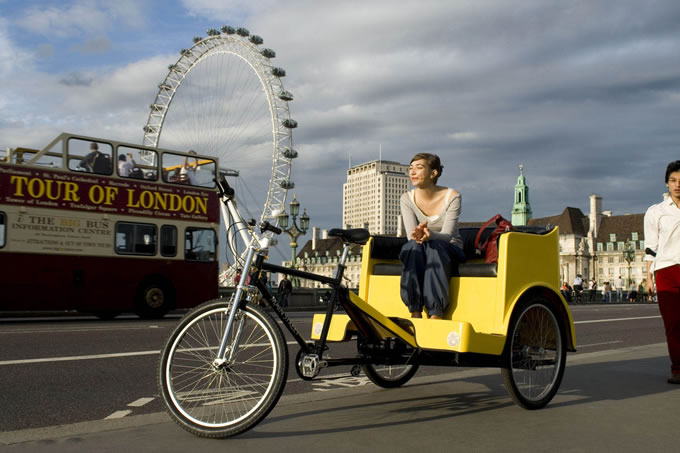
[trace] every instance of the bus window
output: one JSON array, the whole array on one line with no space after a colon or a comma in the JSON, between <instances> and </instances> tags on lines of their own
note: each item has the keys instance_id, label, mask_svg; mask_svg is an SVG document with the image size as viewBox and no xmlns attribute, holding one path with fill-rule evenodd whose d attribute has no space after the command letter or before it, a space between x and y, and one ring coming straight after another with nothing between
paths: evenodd
<instances>
[{"instance_id":1,"label":"bus window","mask_svg":"<svg viewBox=\"0 0 680 453\"><path fill-rule=\"evenodd\" d=\"M160 251L162 256L167 257L173 257L177 255L177 227L170 225L164 225L161 227L160 244Z\"/></svg>"},{"instance_id":2,"label":"bus window","mask_svg":"<svg viewBox=\"0 0 680 453\"><path fill-rule=\"evenodd\" d=\"M208 262L215 261L216 238L215 231L211 229L193 228L187 228L185 232L185 259L192 261L201 261Z\"/></svg>"},{"instance_id":3,"label":"bus window","mask_svg":"<svg viewBox=\"0 0 680 453\"><path fill-rule=\"evenodd\" d=\"M76 171L81 171L105 175L111 175L113 167L113 152L112 147L109 143L71 138L67 141L68 157L68 169Z\"/></svg>"},{"instance_id":4,"label":"bus window","mask_svg":"<svg viewBox=\"0 0 680 453\"><path fill-rule=\"evenodd\" d=\"M156 255L156 226L152 224L131 223L125 222L119 222L116 224L115 245L115 251L120 254Z\"/></svg>"},{"instance_id":5,"label":"bus window","mask_svg":"<svg viewBox=\"0 0 680 453\"><path fill-rule=\"evenodd\" d=\"M123 177L148 180L157 180L158 155L155 151L124 146L117 146L117 172L119 176Z\"/></svg>"},{"instance_id":6,"label":"bus window","mask_svg":"<svg viewBox=\"0 0 680 453\"><path fill-rule=\"evenodd\" d=\"M4 213L0 212L0 248L4 247L6 242L6 227L5 225L6 221L6 217Z\"/></svg>"},{"instance_id":7,"label":"bus window","mask_svg":"<svg viewBox=\"0 0 680 453\"><path fill-rule=\"evenodd\" d=\"M163 181L173 183L198 186L208 188L215 188L216 166L215 161L201 157L193 157L170 153L163 153L162 158ZM189 154L196 154L195 151L190 150Z\"/></svg>"}]
</instances>

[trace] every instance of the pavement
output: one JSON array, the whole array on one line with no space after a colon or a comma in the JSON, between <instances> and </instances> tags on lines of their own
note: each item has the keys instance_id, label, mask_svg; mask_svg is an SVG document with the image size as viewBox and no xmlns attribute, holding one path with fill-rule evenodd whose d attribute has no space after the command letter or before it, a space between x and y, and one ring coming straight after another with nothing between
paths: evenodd
<instances>
[{"instance_id":1,"label":"pavement","mask_svg":"<svg viewBox=\"0 0 680 453\"><path fill-rule=\"evenodd\" d=\"M223 449L232 452L306 451L341 452L415 452L424 448L430 451L533 452L574 452L613 451L622 452L677 451L680 398L680 386L668 385L669 361L665 343L588 353L569 355L564 379L557 395L546 408L535 411L524 410L513 403L505 390L498 369L466 368L434 376L416 377L402 388L386 390L371 385L319 392L283 396L270 415L252 430L234 438L214 440L195 437L175 425L165 413L159 413L45 428L0 433L0 447L9 452L138 452L179 452Z\"/></svg>"}]
</instances>

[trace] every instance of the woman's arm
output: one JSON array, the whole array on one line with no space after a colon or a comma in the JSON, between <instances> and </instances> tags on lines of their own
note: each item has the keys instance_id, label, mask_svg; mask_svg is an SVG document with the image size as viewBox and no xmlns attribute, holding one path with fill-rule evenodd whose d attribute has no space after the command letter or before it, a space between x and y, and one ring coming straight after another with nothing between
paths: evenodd
<instances>
[{"instance_id":1,"label":"woman's arm","mask_svg":"<svg viewBox=\"0 0 680 453\"><path fill-rule=\"evenodd\" d=\"M404 222L406 237L410 239L413 232L419 223L411 201L409 197L409 192L405 192L400 199L400 208L403 222Z\"/></svg>"},{"instance_id":2,"label":"woman's arm","mask_svg":"<svg viewBox=\"0 0 680 453\"><path fill-rule=\"evenodd\" d=\"M647 210L644 219L645 249L648 249L654 252L658 252L658 219L654 212L654 205ZM654 282L653 265L655 257L649 254L645 254L644 260L647 265L646 283L647 291L651 296L654 292Z\"/></svg>"}]
</instances>

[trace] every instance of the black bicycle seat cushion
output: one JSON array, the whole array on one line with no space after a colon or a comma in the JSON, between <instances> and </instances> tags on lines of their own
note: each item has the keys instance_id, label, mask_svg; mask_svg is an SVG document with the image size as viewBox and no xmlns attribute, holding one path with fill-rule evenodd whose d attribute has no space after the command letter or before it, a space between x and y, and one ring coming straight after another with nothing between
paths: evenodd
<instances>
[{"instance_id":1,"label":"black bicycle seat cushion","mask_svg":"<svg viewBox=\"0 0 680 453\"><path fill-rule=\"evenodd\" d=\"M370 237L369 231L365 229L331 229L328 233L328 237L337 237L341 238L343 242L349 243L353 243L362 245L366 243Z\"/></svg>"}]
</instances>

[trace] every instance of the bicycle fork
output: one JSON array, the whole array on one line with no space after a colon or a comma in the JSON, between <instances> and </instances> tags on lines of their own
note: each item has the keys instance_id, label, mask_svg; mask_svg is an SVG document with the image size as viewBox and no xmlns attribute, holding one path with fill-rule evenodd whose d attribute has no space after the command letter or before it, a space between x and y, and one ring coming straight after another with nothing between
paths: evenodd
<instances>
[{"instance_id":1,"label":"bicycle fork","mask_svg":"<svg viewBox=\"0 0 680 453\"><path fill-rule=\"evenodd\" d=\"M235 335L231 345L228 344L230 335L232 331L237 312L246 291L246 287L245 283L248 277L251 264L255 254L255 247L250 246L245 259L244 268L233 299L233 302L220 344L217 355L213 361L213 368L220 369L226 367L233 361L235 353L238 348L245 320L245 317L241 317L237 326Z\"/></svg>"}]
</instances>

